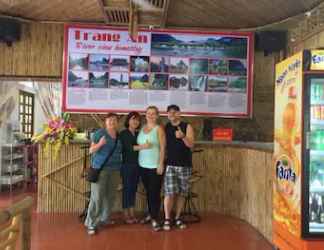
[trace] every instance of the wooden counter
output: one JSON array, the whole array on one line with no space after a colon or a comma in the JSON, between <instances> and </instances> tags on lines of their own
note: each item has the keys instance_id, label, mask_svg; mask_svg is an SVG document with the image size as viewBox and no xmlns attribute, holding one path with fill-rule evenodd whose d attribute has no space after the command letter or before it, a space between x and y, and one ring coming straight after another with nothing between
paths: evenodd
<instances>
[{"instance_id":1,"label":"wooden counter","mask_svg":"<svg viewBox=\"0 0 324 250\"><path fill-rule=\"evenodd\" d=\"M204 151L192 154L194 167L204 177L194 184L193 191L199 195L196 205L201 212L215 212L240 218L248 222L269 240L271 240L272 228L272 144L266 143L236 142L229 143L211 142L197 142L195 147ZM38 212L83 212L86 200L86 193L90 186L81 177L83 167L84 151L80 148L81 144L74 143L63 147L57 159L53 159L52 155L46 158L40 144L39 157ZM145 198L140 191L136 204L138 210L142 210L145 206ZM115 209L120 210L121 199L120 194Z\"/></svg>"}]
</instances>

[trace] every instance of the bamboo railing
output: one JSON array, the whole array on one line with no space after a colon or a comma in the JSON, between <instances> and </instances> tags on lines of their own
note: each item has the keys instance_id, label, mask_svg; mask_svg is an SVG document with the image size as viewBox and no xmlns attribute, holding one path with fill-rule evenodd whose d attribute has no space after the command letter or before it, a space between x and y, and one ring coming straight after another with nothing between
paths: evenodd
<instances>
[{"instance_id":1,"label":"bamboo railing","mask_svg":"<svg viewBox=\"0 0 324 250\"><path fill-rule=\"evenodd\" d=\"M31 197L28 197L23 200L17 203L6 209L0 211L0 250L15 250L20 236L20 250L31 250L31 208L33 201Z\"/></svg>"}]
</instances>

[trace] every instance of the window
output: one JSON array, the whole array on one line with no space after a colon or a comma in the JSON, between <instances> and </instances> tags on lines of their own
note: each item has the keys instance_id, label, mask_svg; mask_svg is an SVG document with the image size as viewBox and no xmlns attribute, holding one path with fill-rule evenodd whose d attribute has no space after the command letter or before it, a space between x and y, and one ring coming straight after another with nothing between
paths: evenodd
<instances>
[{"instance_id":1,"label":"window","mask_svg":"<svg viewBox=\"0 0 324 250\"><path fill-rule=\"evenodd\" d=\"M20 91L19 94L19 119L22 131L26 136L27 138L31 138L33 135L34 125L33 127L34 115L34 94L29 93L24 91Z\"/></svg>"}]
</instances>

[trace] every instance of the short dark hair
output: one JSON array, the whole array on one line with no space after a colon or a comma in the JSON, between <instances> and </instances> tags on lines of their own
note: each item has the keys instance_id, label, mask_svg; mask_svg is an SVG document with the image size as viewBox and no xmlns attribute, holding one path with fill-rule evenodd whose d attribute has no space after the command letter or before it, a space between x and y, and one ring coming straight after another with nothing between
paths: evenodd
<instances>
[{"instance_id":1,"label":"short dark hair","mask_svg":"<svg viewBox=\"0 0 324 250\"><path fill-rule=\"evenodd\" d=\"M178 105L172 104L167 107L167 112L171 111L172 110L176 111L180 111L180 109Z\"/></svg>"},{"instance_id":2,"label":"short dark hair","mask_svg":"<svg viewBox=\"0 0 324 250\"><path fill-rule=\"evenodd\" d=\"M140 123L139 126L140 128L141 124L141 117L139 113L135 111L133 111L128 114L124 123L125 128L128 128L129 127L129 123L130 119L132 119L134 117L138 119Z\"/></svg>"},{"instance_id":3,"label":"short dark hair","mask_svg":"<svg viewBox=\"0 0 324 250\"><path fill-rule=\"evenodd\" d=\"M118 121L118 115L115 113L108 113L105 119L110 119L108 118L115 117Z\"/></svg>"}]
</instances>

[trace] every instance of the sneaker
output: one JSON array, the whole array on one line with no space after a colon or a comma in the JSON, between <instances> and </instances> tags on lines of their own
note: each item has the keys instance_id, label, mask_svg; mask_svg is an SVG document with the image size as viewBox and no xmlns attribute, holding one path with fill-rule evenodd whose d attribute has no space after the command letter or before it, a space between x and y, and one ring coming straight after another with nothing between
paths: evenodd
<instances>
[{"instance_id":1,"label":"sneaker","mask_svg":"<svg viewBox=\"0 0 324 250\"><path fill-rule=\"evenodd\" d=\"M175 220L175 226L179 229L185 229L187 227L185 223L184 225L184 222L179 218Z\"/></svg>"},{"instance_id":2,"label":"sneaker","mask_svg":"<svg viewBox=\"0 0 324 250\"><path fill-rule=\"evenodd\" d=\"M88 235L95 235L96 233L96 229L93 227L89 227L87 230Z\"/></svg>"},{"instance_id":3,"label":"sneaker","mask_svg":"<svg viewBox=\"0 0 324 250\"><path fill-rule=\"evenodd\" d=\"M144 224L149 224L147 223L151 222L151 216L149 215L147 216L139 221L141 222L139 223Z\"/></svg>"},{"instance_id":4,"label":"sneaker","mask_svg":"<svg viewBox=\"0 0 324 250\"><path fill-rule=\"evenodd\" d=\"M157 221L153 220L152 221L151 223L153 231L155 231L156 232L161 230L161 226L160 225Z\"/></svg>"},{"instance_id":5,"label":"sneaker","mask_svg":"<svg viewBox=\"0 0 324 250\"><path fill-rule=\"evenodd\" d=\"M170 219L165 219L163 225L163 230L166 231L170 231L171 229L171 223Z\"/></svg>"}]
</instances>

